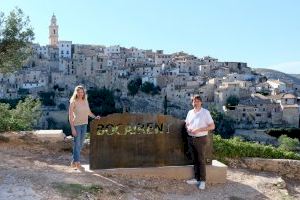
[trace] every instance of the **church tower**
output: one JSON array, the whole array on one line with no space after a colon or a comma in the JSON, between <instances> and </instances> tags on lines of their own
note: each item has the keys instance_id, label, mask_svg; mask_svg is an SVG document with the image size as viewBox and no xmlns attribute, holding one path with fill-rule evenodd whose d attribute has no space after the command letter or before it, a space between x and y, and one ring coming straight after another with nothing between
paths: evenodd
<instances>
[{"instance_id":1,"label":"church tower","mask_svg":"<svg viewBox=\"0 0 300 200\"><path fill-rule=\"evenodd\" d=\"M49 27L49 44L53 47L58 47L58 25L56 23L56 17L53 13L53 15L51 19L51 23Z\"/></svg>"}]
</instances>

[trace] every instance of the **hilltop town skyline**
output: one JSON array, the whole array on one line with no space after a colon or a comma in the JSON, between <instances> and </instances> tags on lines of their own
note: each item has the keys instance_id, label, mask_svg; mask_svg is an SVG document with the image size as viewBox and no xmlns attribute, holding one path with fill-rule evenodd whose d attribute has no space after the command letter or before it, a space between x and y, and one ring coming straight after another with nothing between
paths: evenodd
<instances>
[{"instance_id":1,"label":"hilltop town skyline","mask_svg":"<svg viewBox=\"0 0 300 200\"><path fill-rule=\"evenodd\" d=\"M39 9L37 1L4 1L2 3L2 11L6 14L16 6L24 10L25 14L30 17L36 38L34 42L43 45L48 44L48 30L49 19L54 12L57 17L60 28L60 39L70 41L76 44L90 44L110 46L119 45L129 48L133 46L141 49L162 49L167 53L171 53L183 51L198 57L209 56L223 60L240 61L247 62L250 67L259 68L270 68L288 73L300 73L297 69L299 65L299 38L300 30L296 22L300 17L296 10L298 2L292 0L288 3L268 2L263 3L256 1L249 3L245 3L229 1L214 3L208 3L191 1L190 3L168 2L153 2L149 4L133 1L129 1L125 3L119 1L105 2L100 2L89 1L85 3L74 3L69 1L59 2L54 1L46 2L43 10ZM283 15L278 15L279 11Z\"/></svg>"}]
</instances>

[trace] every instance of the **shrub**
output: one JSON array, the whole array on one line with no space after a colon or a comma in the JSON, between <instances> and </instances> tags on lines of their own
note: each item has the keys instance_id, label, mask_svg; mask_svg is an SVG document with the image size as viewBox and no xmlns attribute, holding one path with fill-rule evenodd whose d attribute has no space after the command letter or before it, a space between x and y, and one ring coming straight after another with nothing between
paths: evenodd
<instances>
[{"instance_id":1,"label":"shrub","mask_svg":"<svg viewBox=\"0 0 300 200\"><path fill-rule=\"evenodd\" d=\"M136 78L136 79L129 81L127 87L128 90L130 95L135 96L133 95L137 94L142 84L142 82L141 78Z\"/></svg>"},{"instance_id":2,"label":"shrub","mask_svg":"<svg viewBox=\"0 0 300 200\"><path fill-rule=\"evenodd\" d=\"M19 101L19 102L15 109L11 110L11 120L10 129L13 130L30 130L39 118L41 114L40 108L41 104L39 100L36 100L30 97L28 97L23 101Z\"/></svg>"},{"instance_id":3,"label":"shrub","mask_svg":"<svg viewBox=\"0 0 300 200\"><path fill-rule=\"evenodd\" d=\"M239 101L239 99L236 95L232 95L228 97L226 101L226 108L230 109L234 109L235 106L238 105Z\"/></svg>"},{"instance_id":4,"label":"shrub","mask_svg":"<svg viewBox=\"0 0 300 200\"><path fill-rule=\"evenodd\" d=\"M289 137L286 135L281 135L278 139L280 145L279 148L285 150L289 151L293 151L296 150L296 149L299 145L300 144L298 139L296 138L293 139Z\"/></svg>"},{"instance_id":5,"label":"shrub","mask_svg":"<svg viewBox=\"0 0 300 200\"><path fill-rule=\"evenodd\" d=\"M55 94L54 92L39 92L38 94L43 105L46 106L55 106L55 100L54 102Z\"/></svg>"},{"instance_id":6,"label":"shrub","mask_svg":"<svg viewBox=\"0 0 300 200\"><path fill-rule=\"evenodd\" d=\"M300 136L299 131L300 133L300 128L273 128L266 131L268 132L265 132L271 136L278 138L282 135L286 135L291 138L298 138L298 140L300 140Z\"/></svg>"},{"instance_id":7,"label":"shrub","mask_svg":"<svg viewBox=\"0 0 300 200\"><path fill-rule=\"evenodd\" d=\"M141 86L141 91L147 94L148 94L153 90L154 86L154 84L150 82L144 82Z\"/></svg>"},{"instance_id":8,"label":"shrub","mask_svg":"<svg viewBox=\"0 0 300 200\"><path fill-rule=\"evenodd\" d=\"M67 109L65 104L61 103L58 105L59 110L66 110Z\"/></svg>"},{"instance_id":9,"label":"shrub","mask_svg":"<svg viewBox=\"0 0 300 200\"><path fill-rule=\"evenodd\" d=\"M224 162L226 157L227 158L232 158L255 157L265 158L280 159L291 159L300 160L300 154L298 154L294 152L288 151L278 148L276 148L272 146L259 144L257 143L245 142L241 140L242 139L236 137L231 139L223 139L218 135L214 135L213 139L214 157Z\"/></svg>"},{"instance_id":10,"label":"shrub","mask_svg":"<svg viewBox=\"0 0 300 200\"><path fill-rule=\"evenodd\" d=\"M103 87L104 88L90 90L86 93L88 93L88 98L90 107L93 113L97 115L104 116L105 116L112 113L120 112L115 106L115 98L113 93L114 92L110 90Z\"/></svg>"},{"instance_id":11,"label":"shrub","mask_svg":"<svg viewBox=\"0 0 300 200\"><path fill-rule=\"evenodd\" d=\"M160 90L161 90L160 87L156 86L154 86L154 84L150 82L146 82L148 81L144 82L141 86L141 91L147 94L150 94L154 95L159 94Z\"/></svg>"},{"instance_id":12,"label":"shrub","mask_svg":"<svg viewBox=\"0 0 300 200\"><path fill-rule=\"evenodd\" d=\"M209 109L212 117L214 121L216 128L215 127L215 132L216 132L222 136L223 138L227 138L231 137L234 133L234 120L227 115L218 111L217 110L215 107L210 107Z\"/></svg>"},{"instance_id":13,"label":"shrub","mask_svg":"<svg viewBox=\"0 0 300 200\"><path fill-rule=\"evenodd\" d=\"M22 98L14 99L0 99L0 103L9 104L10 108L14 108L12 109L16 108L16 107L19 102L20 101L25 99L23 96Z\"/></svg>"},{"instance_id":14,"label":"shrub","mask_svg":"<svg viewBox=\"0 0 300 200\"><path fill-rule=\"evenodd\" d=\"M30 97L29 97L24 100L25 101L21 101L20 100L15 109L11 109L9 105L7 104L0 103L0 132L11 131L28 130L32 129L33 126L35 122L39 119L40 115L40 102L37 100L35 100Z\"/></svg>"}]
</instances>

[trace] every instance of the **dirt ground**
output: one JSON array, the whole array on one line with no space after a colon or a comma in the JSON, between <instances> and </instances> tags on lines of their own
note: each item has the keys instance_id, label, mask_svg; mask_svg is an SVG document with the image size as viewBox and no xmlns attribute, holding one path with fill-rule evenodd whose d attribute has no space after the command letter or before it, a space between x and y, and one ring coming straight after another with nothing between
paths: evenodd
<instances>
[{"instance_id":1,"label":"dirt ground","mask_svg":"<svg viewBox=\"0 0 300 200\"><path fill-rule=\"evenodd\" d=\"M283 178L274 173L237 169L229 167L227 175L227 183L218 185L208 185L206 190L200 191L194 186L187 185L184 180L164 179L155 177L149 178L141 176L137 177L125 175L119 175L106 172L96 172L75 170L70 168L71 153L70 142L61 142L54 144L47 142L39 142L34 137L16 135L7 142L0 140L0 200L8 200L23 199L27 200L48 199L103 199L107 200L112 199L127 199L131 200L144 199L192 200L201 199L228 199L232 200L247 199L253 199L257 200L264 199L300 199L300 181ZM83 164L88 164L88 152L83 152Z\"/></svg>"}]
</instances>

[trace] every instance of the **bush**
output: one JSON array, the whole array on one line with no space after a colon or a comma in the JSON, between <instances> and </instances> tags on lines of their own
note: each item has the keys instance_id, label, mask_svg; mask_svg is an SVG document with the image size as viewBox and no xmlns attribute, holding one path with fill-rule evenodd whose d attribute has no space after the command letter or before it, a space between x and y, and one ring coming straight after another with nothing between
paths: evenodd
<instances>
[{"instance_id":1,"label":"bush","mask_svg":"<svg viewBox=\"0 0 300 200\"><path fill-rule=\"evenodd\" d=\"M105 116L109 114L114 113L121 112L115 108L115 98L113 93L114 92L110 90L103 87L104 88L90 90L86 93L88 93L88 99L91 110L94 114L102 116Z\"/></svg>"},{"instance_id":2,"label":"bush","mask_svg":"<svg viewBox=\"0 0 300 200\"><path fill-rule=\"evenodd\" d=\"M15 109L11 110L11 117L12 115L11 124L11 130L17 130L15 131L22 130L31 130L36 121L40 118L41 113L40 108L41 104L39 100L36 100L30 97L29 97L24 100L25 101L20 101L16 107Z\"/></svg>"},{"instance_id":3,"label":"bush","mask_svg":"<svg viewBox=\"0 0 300 200\"><path fill-rule=\"evenodd\" d=\"M286 135L291 138L298 138L296 139L300 140L300 128L275 128L271 129L268 129L266 133L271 136L278 138L282 135Z\"/></svg>"},{"instance_id":4,"label":"bush","mask_svg":"<svg viewBox=\"0 0 300 200\"><path fill-rule=\"evenodd\" d=\"M22 96L26 96L26 95L30 94L29 89L27 89L19 88L18 92L17 93Z\"/></svg>"},{"instance_id":5,"label":"bush","mask_svg":"<svg viewBox=\"0 0 300 200\"><path fill-rule=\"evenodd\" d=\"M55 93L53 92L39 92L38 94L43 105L46 106L55 106L54 97L55 99Z\"/></svg>"},{"instance_id":6,"label":"bush","mask_svg":"<svg viewBox=\"0 0 300 200\"><path fill-rule=\"evenodd\" d=\"M130 93L128 94L133 96L138 93L139 90L142 84L142 82L141 78L137 78L137 79L132 80L128 82L127 88L129 92Z\"/></svg>"},{"instance_id":7,"label":"bush","mask_svg":"<svg viewBox=\"0 0 300 200\"><path fill-rule=\"evenodd\" d=\"M241 139L236 137L231 139L223 139L218 135L214 135L213 139L214 157L224 162L226 157L227 158L232 158L255 157L265 158L280 159L291 159L300 160L300 154L295 153L290 151L288 151L278 148L276 148L272 146L264 145L256 143L246 142L242 141Z\"/></svg>"},{"instance_id":8,"label":"bush","mask_svg":"<svg viewBox=\"0 0 300 200\"><path fill-rule=\"evenodd\" d=\"M0 103L0 132L3 132L9 130L10 125L11 113L9 109L10 109L10 108L9 104Z\"/></svg>"},{"instance_id":9,"label":"bush","mask_svg":"<svg viewBox=\"0 0 300 200\"><path fill-rule=\"evenodd\" d=\"M149 82L144 82L141 86L141 91L147 94L149 94L154 88L155 87L153 83Z\"/></svg>"},{"instance_id":10,"label":"bush","mask_svg":"<svg viewBox=\"0 0 300 200\"><path fill-rule=\"evenodd\" d=\"M34 124L39 118L41 113L40 112L40 102L30 97L28 97L23 101L19 101L19 102L16 107L17 108L11 109L9 105L10 104L6 104L0 103L0 132L11 131L28 130L32 129L32 128Z\"/></svg>"},{"instance_id":11,"label":"bush","mask_svg":"<svg viewBox=\"0 0 300 200\"><path fill-rule=\"evenodd\" d=\"M141 91L147 94L155 95L160 93L161 90L160 87L156 86L154 86L154 84L150 82L144 82L141 86Z\"/></svg>"},{"instance_id":12,"label":"bush","mask_svg":"<svg viewBox=\"0 0 300 200\"><path fill-rule=\"evenodd\" d=\"M67 109L65 104L61 103L58 105L59 110L66 110Z\"/></svg>"},{"instance_id":13,"label":"bush","mask_svg":"<svg viewBox=\"0 0 300 200\"><path fill-rule=\"evenodd\" d=\"M293 151L296 150L296 149L299 145L300 144L298 139L296 138L293 139L289 137L286 135L281 135L278 139L279 144L280 144L279 148L285 150L289 151Z\"/></svg>"},{"instance_id":14,"label":"bush","mask_svg":"<svg viewBox=\"0 0 300 200\"><path fill-rule=\"evenodd\" d=\"M64 88L60 88L59 86L58 90L59 92L63 92L65 89Z\"/></svg>"},{"instance_id":15,"label":"bush","mask_svg":"<svg viewBox=\"0 0 300 200\"><path fill-rule=\"evenodd\" d=\"M0 99L0 103L9 104L10 108L16 108L16 107L19 102L20 101L25 99L23 96L22 98L14 99Z\"/></svg>"},{"instance_id":16,"label":"bush","mask_svg":"<svg viewBox=\"0 0 300 200\"><path fill-rule=\"evenodd\" d=\"M232 95L228 97L226 101L226 108L230 109L234 109L237 104L238 106L239 100L239 99L236 95Z\"/></svg>"},{"instance_id":17,"label":"bush","mask_svg":"<svg viewBox=\"0 0 300 200\"><path fill-rule=\"evenodd\" d=\"M223 113L219 112L215 107L210 107L209 109L212 117L214 121L216 128L215 127L215 132L216 132L222 136L222 138L227 138L231 137L234 133L234 123L235 123L233 119L232 119L228 116Z\"/></svg>"}]
</instances>

